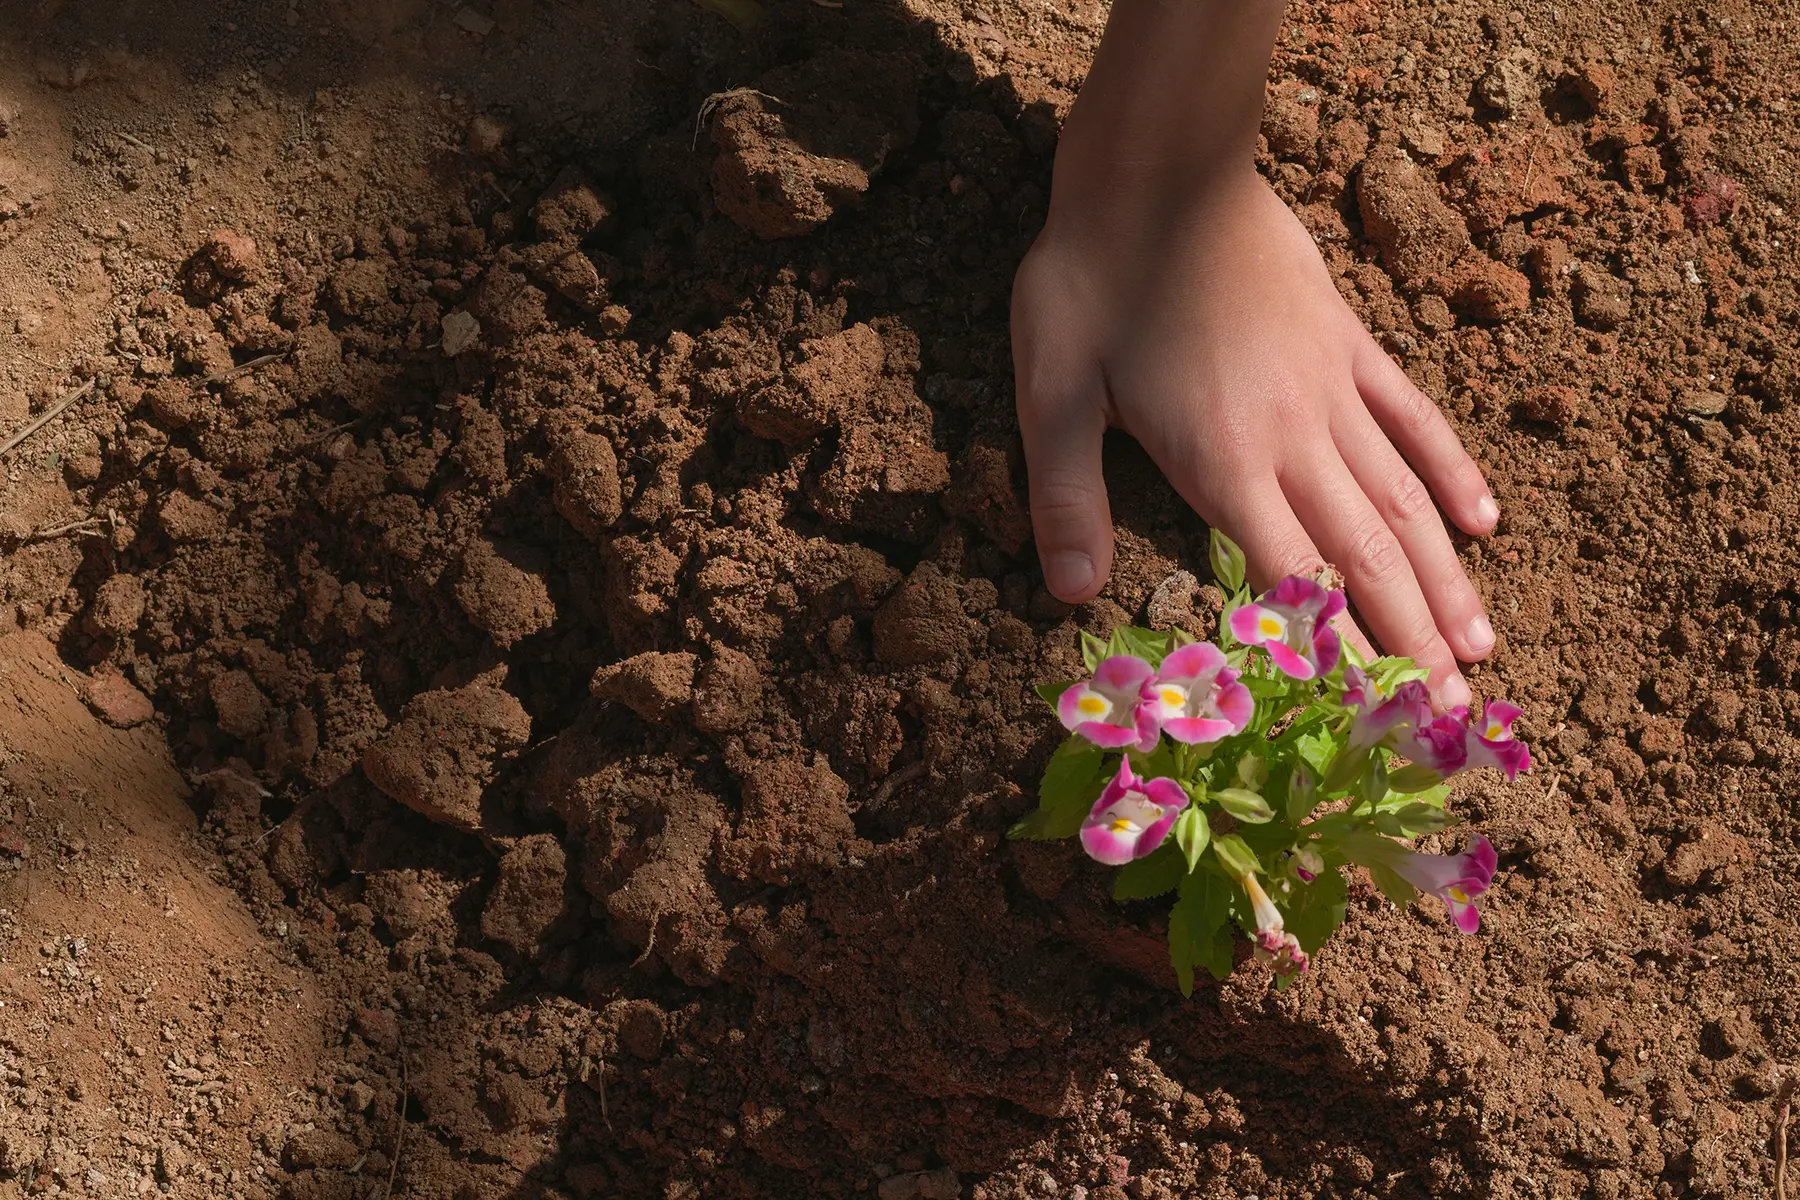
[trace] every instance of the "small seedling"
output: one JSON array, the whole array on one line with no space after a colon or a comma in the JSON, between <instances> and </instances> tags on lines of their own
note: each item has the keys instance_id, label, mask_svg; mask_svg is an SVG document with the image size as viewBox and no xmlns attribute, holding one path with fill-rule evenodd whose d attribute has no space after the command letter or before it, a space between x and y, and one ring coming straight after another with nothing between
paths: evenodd
<instances>
[{"instance_id":1,"label":"small seedling","mask_svg":"<svg viewBox=\"0 0 1800 1200\"><path fill-rule=\"evenodd\" d=\"M1232 595L1221 618L1220 644L1126 625L1105 640L1082 634L1088 679L1038 688L1071 735L1051 759L1039 789L1039 808L1013 827L1014 838L1077 838L1090 858L1117 869L1112 894L1121 901L1174 894L1168 930L1172 963L1184 993L1191 994L1196 966L1222 979L1233 969L1233 924L1246 932L1283 984L1301 971L1344 919L1348 894L1341 868L1355 863L1398 905L1428 893L1443 901L1458 928L1472 934L1481 919L1474 902L1490 885L1498 859L1487 839L1474 834L1460 855L1417 853L1406 842L1450 827L1448 778L1466 769L1491 765L1512 779L1530 767L1529 749L1512 732L1521 710L1500 700L1434 715L1425 682L1428 672L1407 658L1383 657L1366 663L1330 624L1345 608L1344 593L1294 575L1254 600L1244 582L1244 556L1215 530L1210 557L1216 578Z\"/></svg>"}]
</instances>

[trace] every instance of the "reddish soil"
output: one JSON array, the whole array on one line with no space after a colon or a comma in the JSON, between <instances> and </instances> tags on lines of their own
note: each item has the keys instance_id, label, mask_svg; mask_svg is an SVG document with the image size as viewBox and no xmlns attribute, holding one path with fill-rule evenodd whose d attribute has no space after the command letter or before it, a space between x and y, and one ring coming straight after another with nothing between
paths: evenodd
<instances>
[{"instance_id":1,"label":"reddish soil","mask_svg":"<svg viewBox=\"0 0 1800 1200\"><path fill-rule=\"evenodd\" d=\"M1778 1089L1799 1063L1800 865L1800 511L1793 14L1774 8L1296 4L1280 39L1260 166L1315 234L1342 290L1489 467L1504 521L1462 554L1492 604L1502 644L1475 686L1522 702L1542 767L1513 786L1474 780L1457 802L1503 856L1481 936L1359 894L1344 932L1284 994L1254 965L1186 1002L1174 990L1155 906L1117 906L1071 848L1005 843L1058 732L1028 685L1072 674L1077 634L1129 618L1209 629L1204 530L1128 441L1108 446L1120 551L1106 595L1073 611L1044 592L1031 547L1012 412L1006 318L1010 274L1043 218L1056 134L1105 19L1100 4L779 3L749 36L699 5L555 4L62 5L0 4L0 430L97 375L101 386L7 457L0 483L0 624L45 643L111 729L17 702L0 738L41 747L0 808L0 1192L248 1197L591 1197L1764 1196L1772 1190ZM71 789L168 773L158 737L188 780L205 843L186 842L176 815L130 826L139 881L206 864L234 890L181 946L69 880ZM141 978L190 1003L155 1086L228 1076L262 1099L253 1125L204 1104L145 1109L159 1134L95 1111L143 1082L127 1008L71 1010L85 965L68 938L122 948L94 990ZM270 1021L253 988L304 998L304 1019ZM173 777L122 792L180 798Z\"/></svg>"}]
</instances>

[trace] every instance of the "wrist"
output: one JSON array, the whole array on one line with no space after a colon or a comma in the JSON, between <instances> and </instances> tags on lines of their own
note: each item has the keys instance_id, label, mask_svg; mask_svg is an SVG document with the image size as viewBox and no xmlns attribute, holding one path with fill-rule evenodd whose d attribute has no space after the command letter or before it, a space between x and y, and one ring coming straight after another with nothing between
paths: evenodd
<instances>
[{"instance_id":1,"label":"wrist","mask_svg":"<svg viewBox=\"0 0 1800 1200\"><path fill-rule=\"evenodd\" d=\"M1210 198L1254 181L1254 148L1261 121L1267 64L1284 5L1281 0L1115 0L1099 52L1062 132L1056 158L1052 210L1100 213L1119 209L1132 220L1166 219L1208 204Z\"/></svg>"}]
</instances>

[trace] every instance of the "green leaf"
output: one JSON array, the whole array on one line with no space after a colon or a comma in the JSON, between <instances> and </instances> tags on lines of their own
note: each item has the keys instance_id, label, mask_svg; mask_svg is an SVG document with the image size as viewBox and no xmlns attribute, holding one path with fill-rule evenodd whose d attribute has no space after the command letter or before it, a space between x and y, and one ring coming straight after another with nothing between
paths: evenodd
<instances>
[{"instance_id":1,"label":"green leaf","mask_svg":"<svg viewBox=\"0 0 1800 1200\"><path fill-rule=\"evenodd\" d=\"M1324 776L1322 788L1327 794L1341 793L1355 785L1364 772L1373 751L1366 749L1352 750L1347 748L1337 754Z\"/></svg>"},{"instance_id":2,"label":"green leaf","mask_svg":"<svg viewBox=\"0 0 1800 1200\"><path fill-rule=\"evenodd\" d=\"M1198 805L1199 801L1197 796L1195 803L1186 808L1178 818L1172 831L1173 840L1184 857L1188 871L1194 871L1211 840L1210 824Z\"/></svg>"},{"instance_id":3,"label":"green leaf","mask_svg":"<svg viewBox=\"0 0 1800 1200\"><path fill-rule=\"evenodd\" d=\"M1367 666L1367 670L1384 694L1389 695L1402 683L1412 681L1428 681L1430 672L1427 668L1417 666L1411 658L1398 656L1382 656Z\"/></svg>"},{"instance_id":4,"label":"green leaf","mask_svg":"<svg viewBox=\"0 0 1800 1200\"><path fill-rule=\"evenodd\" d=\"M1170 650L1170 635L1132 626L1121 626L1114 630L1108 645L1109 653L1133 655L1147 660L1154 666L1159 666Z\"/></svg>"},{"instance_id":5,"label":"green leaf","mask_svg":"<svg viewBox=\"0 0 1800 1200\"><path fill-rule=\"evenodd\" d=\"M1347 909L1347 887L1340 871L1328 865L1312 882L1297 886L1290 894L1284 913L1285 928L1294 934L1308 954L1315 953L1329 938L1343 922Z\"/></svg>"},{"instance_id":6,"label":"green leaf","mask_svg":"<svg viewBox=\"0 0 1800 1200\"><path fill-rule=\"evenodd\" d=\"M1080 634L1080 642L1084 664L1091 674L1108 655L1108 643L1083 630Z\"/></svg>"},{"instance_id":7,"label":"green leaf","mask_svg":"<svg viewBox=\"0 0 1800 1200\"><path fill-rule=\"evenodd\" d=\"M1367 869L1373 881L1386 897L1398 906L1403 908L1409 905L1416 899L1418 894L1416 889L1387 866L1377 863L1367 864Z\"/></svg>"},{"instance_id":8,"label":"green leaf","mask_svg":"<svg viewBox=\"0 0 1800 1200\"><path fill-rule=\"evenodd\" d=\"M1377 805L1386 795L1388 790L1387 781L1386 753L1378 752L1369 757L1358 784L1359 799L1371 806Z\"/></svg>"},{"instance_id":9,"label":"green leaf","mask_svg":"<svg viewBox=\"0 0 1800 1200\"><path fill-rule=\"evenodd\" d=\"M1289 688L1285 679L1246 675L1239 680L1256 699L1269 699L1285 694Z\"/></svg>"},{"instance_id":10,"label":"green leaf","mask_svg":"<svg viewBox=\"0 0 1800 1200\"><path fill-rule=\"evenodd\" d=\"M1150 898L1172 891L1187 872L1181 853L1172 841L1166 841L1157 850L1120 868L1114 877L1112 895L1115 900L1124 901Z\"/></svg>"},{"instance_id":11,"label":"green leaf","mask_svg":"<svg viewBox=\"0 0 1800 1200\"><path fill-rule=\"evenodd\" d=\"M1244 586L1246 563L1244 551L1232 540L1215 528L1210 531L1209 562L1213 574L1221 589L1227 592L1235 592Z\"/></svg>"},{"instance_id":12,"label":"green leaf","mask_svg":"<svg viewBox=\"0 0 1800 1200\"><path fill-rule=\"evenodd\" d=\"M1010 836L1025 839L1054 839L1070 837L1078 832L1104 785L1102 774L1102 754L1101 749L1072 736L1053 754L1040 784L1038 810L1014 825Z\"/></svg>"},{"instance_id":13,"label":"green leaf","mask_svg":"<svg viewBox=\"0 0 1800 1200\"><path fill-rule=\"evenodd\" d=\"M1227 875L1234 880L1248 874L1261 872L1262 868L1258 858L1243 838L1234 833L1213 838L1212 846L1214 854Z\"/></svg>"},{"instance_id":14,"label":"green leaf","mask_svg":"<svg viewBox=\"0 0 1800 1200\"><path fill-rule=\"evenodd\" d=\"M1411 794L1425 791L1438 785L1443 779L1442 775L1428 767L1418 764L1410 764L1388 775L1387 786L1390 791L1402 794Z\"/></svg>"},{"instance_id":15,"label":"green leaf","mask_svg":"<svg viewBox=\"0 0 1800 1200\"><path fill-rule=\"evenodd\" d=\"M1263 796L1256 792L1241 788L1226 788L1216 790L1210 793L1224 811L1241 821L1253 824L1263 824L1273 819L1275 813Z\"/></svg>"},{"instance_id":16,"label":"green leaf","mask_svg":"<svg viewBox=\"0 0 1800 1200\"><path fill-rule=\"evenodd\" d=\"M1403 831L1401 836L1414 837L1442 831L1454 824L1455 820L1440 807L1425 803L1414 802L1406 804L1394 811L1393 815Z\"/></svg>"},{"instance_id":17,"label":"green leaf","mask_svg":"<svg viewBox=\"0 0 1800 1200\"><path fill-rule=\"evenodd\" d=\"M1289 824L1297 826L1307 819L1323 798L1312 774L1305 765L1297 765L1290 770L1287 782L1285 810Z\"/></svg>"},{"instance_id":18,"label":"green leaf","mask_svg":"<svg viewBox=\"0 0 1800 1200\"><path fill-rule=\"evenodd\" d=\"M1232 964L1232 938L1229 928L1229 883L1209 871L1190 873L1180 884L1180 895L1170 915L1169 930L1171 961L1184 995L1192 996L1194 966L1202 966L1218 980L1230 975Z\"/></svg>"},{"instance_id":19,"label":"green leaf","mask_svg":"<svg viewBox=\"0 0 1800 1200\"><path fill-rule=\"evenodd\" d=\"M1126 750L1134 773L1144 778L1176 777L1175 751L1167 741L1160 741L1148 754L1134 748Z\"/></svg>"},{"instance_id":20,"label":"green leaf","mask_svg":"<svg viewBox=\"0 0 1800 1200\"><path fill-rule=\"evenodd\" d=\"M1073 682L1045 684L1039 684L1034 687L1036 694L1055 711L1060 698L1070 687L1074 686Z\"/></svg>"}]
</instances>

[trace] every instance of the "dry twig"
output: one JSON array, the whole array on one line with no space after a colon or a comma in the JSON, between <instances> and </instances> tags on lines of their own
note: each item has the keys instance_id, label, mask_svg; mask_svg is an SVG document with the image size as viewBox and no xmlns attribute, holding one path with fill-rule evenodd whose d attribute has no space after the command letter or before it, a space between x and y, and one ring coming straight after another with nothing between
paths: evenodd
<instances>
[{"instance_id":1,"label":"dry twig","mask_svg":"<svg viewBox=\"0 0 1800 1200\"><path fill-rule=\"evenodd\" d=\"M19 432L0 445L0 458L4 456L33 435L82 397L90 393L95 387L97 379L91 380L68 393L48 408Z\"/></svg>"},{"instance_id":2,"label":"dry twig","mask_svg":"<svg viewBox=\"0 0 1800 1200\"><path fill-rule=\"evenodd\" d=\"M403 1029L399 1037L399 1048L402 1083L402 1089L397 1113L398 1121L394 1151L383 1199L392 1195L405 1134L407 1126L406 1109L409 1094L408 1061Z\"/></svg>"},{"instance_id":3,"label":"dry twig","mask_svg":"<svg viewBox=\"0 0 1800 1200\"><path fill-rule=\"evenodd\" d=\"M1796 1088L1796 1076L1790 1075L1784 1080L1778 1097L1779 1103L1775 1133L1775 1200L1787 1200L1786 1177L1788 1150L1787 1132L1790 1119L1793 1099Z\"/></svg>"},{"instance_id":4,"label":"dry twig","mask_svg":"<svg viewBox=\"0 0 1800 1200\"><path fill-rule=\"evenodd\" d=\"M785 102L771 95L749 87L739 87L711 94L704 99L697 113L690 150L697 150L698 140L702 127L719 105L727 100L742 96L756 96L782 106Z\"/></svg>"},{"instance_id":5,"label":"dry twig","mask_svg":"<svg viewBox=\"0 0 1800 1200\"><path fill-rule=\"evenodd\" d=\"M92 516L76 521L33 531L22 540L28 543L52 540L72 534L90 535L104 532L108 525L107 519L100 516Z\"/></svg>"},{"instance_id":6,"label":"dry twig","mask_svg":"<svg viewBox=\"0 0 1800 1200\"><path fill-rule=\"evenodd\" d=\"M287 357L290 351L282 351L260 356L228 369L203 377L200 384L207 385L224 381L249 372L261 366Z\"/></svg>"},{"instance_id":7,"label":"dry twig","mask_svg":"<svg viewBox=\"0 0 1800 1200\"><path fill-rule=\"evenodd\" d=\"M122 140L153 156L157 153L155 148L149 144L123 131L115 131L116 135Z\"/></svg>"}]
</instances>

